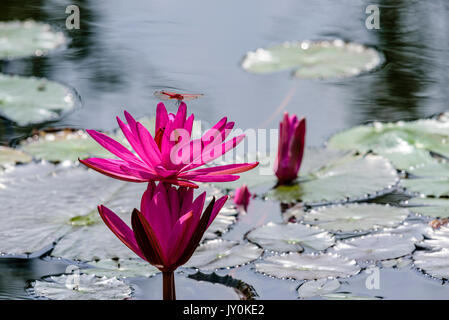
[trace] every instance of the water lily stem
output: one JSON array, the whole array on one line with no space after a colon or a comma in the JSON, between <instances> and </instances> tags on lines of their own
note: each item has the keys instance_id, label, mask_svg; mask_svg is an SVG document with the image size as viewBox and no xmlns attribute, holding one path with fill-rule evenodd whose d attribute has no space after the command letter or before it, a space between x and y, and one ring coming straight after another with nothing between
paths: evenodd
<instances>
[{"instance_id":1,"label":"water lily stem","mask_svg":"<svg viewBox=\"0 0 449 320\"><path fill-rule=\"evenodd\" d=\"M175 286L174 277L174 273L172 272L163 272L163 299L166 300L176 300Z\"/></svg>"}]
</instances>

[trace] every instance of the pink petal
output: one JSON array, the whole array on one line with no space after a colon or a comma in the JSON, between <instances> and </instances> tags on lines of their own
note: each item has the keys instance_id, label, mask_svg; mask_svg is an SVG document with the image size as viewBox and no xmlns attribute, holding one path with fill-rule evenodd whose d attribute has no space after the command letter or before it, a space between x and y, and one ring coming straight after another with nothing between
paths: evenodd
<instances>
[{"instance_id":1,"label":"pink petal","mask_svg":"<svg viewBox=\"0 0 449 320\"><path fill-rule=\"evenodd\" d=\"M241 177L234 175L196 175L198 176L188 177L189 180L200 182L228 182L237 180Z\"/></svg>"},{"instance_id":2,"label":"pink petal","mask_svg":"<svg viewBox=\"0 0 449 320\"><path fill-rule=\"evenodd\" d=\"M130 151L125 147L113 139L102 133L98 132L94 130L86 130L87 133L96 141L103 147L113 154L122 159L128 162L134 163L139 165L143 165L141 161Z\"/></svg>"},{"instance_id":3,"label":"pink petal","mask_svg":"<svg viewBox=\"0 0 449 320\"><path fill-rule=\"evenodd\" d=\"M155 132L158 132L159 129L165 127L167 122L168 122L168 114L164 104L160 102L161 103L158 103L156 111L156 117Z\"/></svg>"},{"instance_id":4,"label":"pink petal","mask_svg":"<svg viewBox=\"0 0 449 320\"><path fill-rule=\"evenodd\" d=\"M179 176L184 178L186 174L188 176L197 174L200 175L212 175L233 174L245 172L252 169L257 166L260 162L253 162L255 163L232 164L205 168L189 171L185 174L184 173Z\"/></svg>"},{"instance_id":5,"label":"pink petal","mask_svg":"<svg viewBox=\"0 0 449 320\"><path fill-rule=\"evenodd\" d=\"M121 180L132 182L146 182L146 180L138 176L134 176L129 174L122 169L121 166L127 166L127 163L123 161L114 159L90 158L82 160L80 158L79 161L88 167L101 173L107 176Z\"/></svg>"}]
</instances>

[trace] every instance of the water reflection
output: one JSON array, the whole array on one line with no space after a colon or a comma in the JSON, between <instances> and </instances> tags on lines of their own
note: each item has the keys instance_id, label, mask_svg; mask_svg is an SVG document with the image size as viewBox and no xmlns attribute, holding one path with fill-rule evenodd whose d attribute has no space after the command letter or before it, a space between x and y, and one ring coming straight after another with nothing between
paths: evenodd
<instances>
[{"instance_id":1,"label":"water reflection","mask_svg":"<svg viewBox=\"0 0 449 320\"><path fill-rule=\"evenodd\" d=\"M445 30L446 22L449 14L448 3L444 1L432 1L424 3L417 1L395 1L393 6L390 1L379 1L381 12L381 28L373 32L376 38L375 45L386 55L386 64L383 69L374 74L370 82L355 86L354 108L361 108L353 122L358 123L375 120L392 121L425 117L446 108L447 62L449 48Z\"/></svg>"}]
</instances>

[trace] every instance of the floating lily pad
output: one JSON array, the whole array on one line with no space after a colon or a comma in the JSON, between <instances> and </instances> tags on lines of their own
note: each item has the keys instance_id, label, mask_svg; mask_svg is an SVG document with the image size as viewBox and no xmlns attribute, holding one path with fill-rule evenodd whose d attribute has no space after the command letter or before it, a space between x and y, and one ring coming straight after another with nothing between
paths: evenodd
<instances>
[{"instance_id":1,"label":"floating lily pad","mask_svg":"<svg viewBox=\"0 0 449 320\"><path fill-rule=\"evenodd\" d=\"M428 216L434 217L445 218L449 217L449 199L423 198L414 198L407 201L406 204L410 206L410 211L423 215Z\"/></svg>"},{"instance_id":2,"label":"floating lily pad","mask_svg":"<svg viewBox=\"0 0 449 320\"><path fill-rule=\"evenodd\" d=\"M386 260L382 261L382 265L383 267L392 268L399 268L397 269L403 268L410 265L412 262L412 260L408 258L401 257L401 258Z\"/></svg>"},{"instance_id":3,"label":"floating lily pad","mask_svg":"<svg viewBox=\"0 0 449 320\"><path fill-rule=\"evenodd\" d=\"M361 270L356 264L355 260L350 260L334 254L308 254L290 253L285 255L277 255L266 257L260 262L256 264L256 271L278 278L291 278L299 280L312 280L330 277L334 278L339 277L348 277L356 274Z\"/></svg>"},{"instance_id":4,"label":"floating lily pad","mask_svg":"<svg viewBox=\"0 0 449 320\"><path fill-rule=\"evenodd\" d=\"M383 260L401 257L411 253L415 248L414 242L408 239L398 235L384 234L375 234L371 235L354 238L337 243L332 249L332 251L342 256L359 261L374 261Z\"/></svg>"},{"instance_id":5,"label":"floating lily pad","mask_svg":"<svg viewBox=\"0 0 449 320\"><path fill-rule=\"evenodd\" d=\"M131 298L132 290L126 283L116 278L110 278L104 277L100 278L93 275L77 274L68 275L54 276L42 281L38 280L32 283L32 292L35 296L55 300L122 300Z\"/></svg>"},{"instance_id":6,"label":"floating lily pad","mask_svg":"<svg viewBox=\"0 0 449 320\"><path fill-rule=\"evenodd\" d=\"M340 292L342 293L331 293L322 295L321 297L327 300L381 300L381 298L379 297L374 296L356 295L355 294Z\"/></svg>"},{"instance_id":7,"label":"floating lily pad","mask_svg":"<svg viewBox=\"0 0 449 320\"><path fill-rule=\"evenodd\" d=\"M236 221L237 220L235 216L222 214L221 211L216 217L205 233L203 237L203 239L210 240L215 239L219 237L228 231L229 229Z\"/></svg>"},{"instance_id":8,"label":"floating lily pad","mask_svg":"<svg viewBox=\"0 0 449 320\"><path fill-rule=\"evenodd\" d=\"M449 122L447 117L442 116L435 119L430 119L407 122L385 123L376 122L370 125L366 125L358 126L334 135L328 142L328 147L343 150L357 150L361 152L372 151L392 161L396 168L406 170L424 164L435 163L435 159L431 156L430 151L449 157Z\"/></svg>"},{"instance_id":9,"label":"floating lily pad","mask_svg":"<svg viewBox=\"0 0 449 320\"><path fill-rule=\"evenodd\" d=\"M386 233L394 235L398 235L415 243L423 240L424 236L428 236L433 229L424 223L418 223L404 222L403 224L395 228L389 228L383 229L382 233Z\"/></svg>"},{"instance_id":10,"label":"floating lily pad","mask_svg":"<svg viewBox=\"0 0 449 320\"><path fill-rule=\"evenodd\" d=\"M0 175L0 201L2 205L0 212L0 252L11 254L18 254L35 252L51 244L63 236L54 249L53 255L88 261L98 259L118 257L123 258L132 258L136 257L104 224L96 211L97 206L102 203L107 205L129 223L131 210L140 205L140 196L146 186L140 184L126 183L103 176L91 170L87 170L81 167L57 166L46 163L32 163L25 165L13 167Z\"/></svg>"},{"instance_id":11,"label":"floating lily pad","mask_svg":"<svg viewBox=\"0 0 449 320\"><path fill-rule=\"evenodd\" d=\"M18 21L0 22L0 59L6 59L20 58L30 56L40 56L44 55L49 51L57 48L66 43L66 39L63 33L54 31L48 24L30 20L22 22Z\"/></svg>"},{"instance_id":12,"label":"floating lily pad","mask_svg":"<svg viewBox=\"0 0 449 320\"><path fill-rule=\"evenodd\" d=\"M15 76L7 75L0 75L0 114L21 126L44 122L59 119L62 114L74 108L75 104L75 99L71 90L61 84L41 78Z\"/></svg>"},{"instance_id":13,"label":"floating lily pad","mask_svg":"<svg viewBox=\"0 0 449 320\"><path fill-rule=\"evenodd\" d=\"M372 204L355 204L338 205L312 210L304 214L303 221L306 223L316 225L323 229L335 232L363 231L383 227L391 227L397 225L407 217L408 213L406 209L386 205Z\"/></svg>"},{"instance_id":14,"label":"floating lily pad","mask_svg":"<svg viewBox=\"0 0 449 320\"><path fill-rule=\"evenodd\" d=\"M434 252L416 251L413 256L414 261L414 265L428 274L436 278L443 279L449 279L449 248L443 248L442 250Z\"/></svg>"},{"instance_id":15,"label":"floating lily pad","mask_svg":"<svg viewBox=\"0 0 449 320\"><path fill-rule=\"evenodd\" d=\"M290 186L280 186L272 190L267 196L278 200L282 202L296 202L300 200L308 204L316 204L333 203L366 199L376 197L382 192L387 192L397 183L398 179L396 171L387 160L381 157L372 155L367 155L363 157L358 157L346 156L323 168L309 175L309 180Z\"/></svg>"},{"instance_id":16,"label":"floating lily pad","mask_svg":"<svg viewBox=\"0 0 449 320\"><path fill-rule=\"evenodd\" d=\"M233 267L248 263L260 257L263 251L263 250L255 245L248 243L240 244L234 241L220 240L211 240L199 246L189 261L183 266L198 268L202 270L212 270Z\"/></svg>"},{"instance_id":17,"label":"floating lily pad","mask_svg":"<svg viewBox=\"0 0 449 320\"><path fill-rule=\"evenodd\" d=\"M322 295L327 294L334 292L340 288L340 282L336 279L330 279L325 278L321 279L308 281L301 285L298 290L298 293L301 298L308 298Z\"/></svg>"},{"instance_id":18,"label":"floating lily pad","mask_svg":"<svg viewBox=\"0 0 449 320\"><path fill-rule=\"evenodd\" d=\"M371 70L376 67L381 63L381 57L377 51L359 44L353 43L346 43L339 39L332 41L323 41L313 42L309 41L297 42L287 42L283 44L264 49L260 48L252 52L248 52L242 63L242 67L247 71L253 73L269 73L286 70L295 70L294 77L309 79L322 79L355 76L363 72Z\"/></svg>"},{"instance_id":19,"label":"floating lily pad","mask_svg":"<svg viewBox=\"0 0 449 320\"><path fill-rule=\"evenodd\" d=\"M14 149L7 147L0 146L0 166L9 165L19 163L27 163L31 161L32 160L30 156L19 150Z\"/></svg>"},{"instance_id":20,"label":"floating lily pad","mask_svg":"<svg viewBox=\"0 0 449 320\"><path fill-rule=\"evenodd\" d=\"M75 161L79 158L82 159L88 157L97 157L110 158L111 154L91 138L87 133L82 130L76 130L66 129L61 131L49 132L42 131L22 142L21 143L21 149L37 159L44 159L53 162L61 162L66 160Z\"/></svg>"},{"instance_id":21,"label":"floating lily pad","mask_svg":"<svg viewBox=\"0 0 449 320\"><path fill-rule=\"evenodd\" d=\"M93 274L97 276L104 277L102 276L109 277L125 278L134 277L150 277L154 275L159 272L159 270L147 262L143 260L137 259L122 259L118 260L106 259L107 260L102 260L90 262L89 264L92 268L83 269L81 273L88 274Z\"/></svg>"},{"instance_id":22,"label":"floating lily pad","mask_svg":"<svg viewBox=\"0 0 449 320\"><path fill-rule=\"evenodd\" d=\"M247 239L258 244L268 250L282 252L299 252L303 251L305 247L315 250L325 250L335 243L334 237L325 231L316 227L312 227L305 225L296 223L276 224L271 222L253 230L247 235Z\"/></svg>"},{"instance_id":23,"label":"floating lily pad","mask_svg":"<svg viewBox=\"0 0 449 320\"><path fill-rule=\"evenodd\" d=\"M426 164L407 170L414 176L401 180L401 185L411 192L418 193L422 195L438 197L449 195L449 164L446 162L436 162L432 163Z\"/></svg>"}]
</instances>

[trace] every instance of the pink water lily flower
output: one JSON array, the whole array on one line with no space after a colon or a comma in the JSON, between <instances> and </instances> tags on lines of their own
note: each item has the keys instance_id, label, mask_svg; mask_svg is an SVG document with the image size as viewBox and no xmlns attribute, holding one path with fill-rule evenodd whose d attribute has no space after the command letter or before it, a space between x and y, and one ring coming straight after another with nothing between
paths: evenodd
<instances>
[{"instance_id":1,"label":"pink water lily flower","mask_svg":"<svg viewBox=\"0 0 449 320\"><path fill-rule=\"evenodd\" d=\"M176 114L168 113L163 103L157 105L155 132L155 137L140 123L135 120L127 111L123 112L128 123L125 123L117 117L118 124L134 152L129 150L118 142L104 134L93 130L86 131L103 147L120 159L89 158L79 161L85 165L101 173L117 179L134 182L161 181L181 186L198 187L194 182L225 182L238 180L239 176L235 174L247 171L255 167L258 163L247 163L223 165L196 169L216 159L237 146L245 138L244 133L225 142L234 126L234 122L228 122L226 117L223 118L210 129L199 139L191 140L191 136L194 119L193 113L187 118L187 105L182 101Z\"/></svg>"},{"instance_id":2,"label":"pink water lily flower","mask_svg":"<svg viewBox=\"0 0 449 320\"><path fill-rule=\"evenodd\" d=\"M278 184L288 184L296 179L301 165L304 152L306 127L306 118L299 119L296 115L289 116L285 111L284 116L279 128L279 134L278 151L274 167L275 173L278 179Z\"/></svg>"},{"instance_id":3,"label":"pink water lily flower","mask_svg":"<svg viewBox=\"0 0 449 320\"><path fill-rule=\"evenodd\" d=\"M217 215L227 200L227 195L215 201L214 197L202 214L206 196L205 191L194 200L193 188L180 187L178 188L165 183L160 183L156 186L155 182L150 182L147 189L142 197L140 210L134 209L131 219L132 229L115 214L105 206L97 207L103 220L110 229L120 240L140 257L156 267L163 272L163 291L164 299L175 299L174 280L173 270L184 264L189 260L202 238L205 232Z\"/></svg>"},{"instance_id":4,"label":"pink water lily flower","mask_svg":"<svg viewBox=\"0 0 449 320\"><path fill-rule=\"evenodd\" d=\"M234 202L236 205L241 206L246 210L250 201L251 195L251 194L247 186L245 185L244 185L241 187L236 189L235 191L234 198Z\"/></svg>"}]
</instances>

